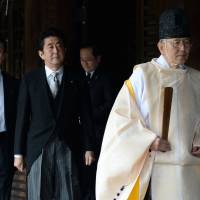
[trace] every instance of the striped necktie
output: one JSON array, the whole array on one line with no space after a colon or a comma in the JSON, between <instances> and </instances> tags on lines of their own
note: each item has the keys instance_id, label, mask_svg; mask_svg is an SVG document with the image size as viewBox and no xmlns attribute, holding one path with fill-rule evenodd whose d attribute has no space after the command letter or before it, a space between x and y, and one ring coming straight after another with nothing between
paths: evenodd
<instances>
[{"instance_id":1,"label":"striped necktie","mask_svg":"<svg viewBox=\"0 0 200 200\"><path fill-rule=\"evenodd\" d=\"M49 86L51 90L53 97L55 98L58 92L59 88L59 84L58 73L56 72L54 72L50 74L49 77Z\"/></svg>"}]
</instances>

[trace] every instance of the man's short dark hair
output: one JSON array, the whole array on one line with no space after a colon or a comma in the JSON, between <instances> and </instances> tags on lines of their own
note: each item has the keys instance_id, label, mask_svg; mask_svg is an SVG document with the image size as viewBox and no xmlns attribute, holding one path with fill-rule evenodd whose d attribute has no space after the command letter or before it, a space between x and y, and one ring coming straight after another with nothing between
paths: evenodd
<instances>
[{"instance_id":1,"label":"man's short dark hair","mask_svg":"<svg viewBox=\"0 0 200 200\"><path fill-rule=\"evenodd\" d=\"M7 50L7 45L6 41L2 38L0 38L0 48L4 49L4 54Z\"/></svg>"},{"instance_id":2,"label":"man's short dark hair","mask_svg":"<svg viewBox=\"0 0 200 200\"><path fill-rule=\"evenodd\" d=\"M98 47L94 44L85 44L81 46L80 49L91 49L92 51L92 53L94 57L101 56L101 52Z\"/></svg>"},{"instance_id":3,"label":"man's short dark hair","mask_svg":"<svg viewBox=\"0 0 200 200\"><path fill-rule=\"evenodd\" d=\"M55 37L59 38L61 42L62 42L64 47L65 47L65 39L64 35L59 29L52 27L49 28L40 34L40 35L37 41L37 50L43 50L44 44L44 40L49 37Z\"/></svg>"}]
</instances>

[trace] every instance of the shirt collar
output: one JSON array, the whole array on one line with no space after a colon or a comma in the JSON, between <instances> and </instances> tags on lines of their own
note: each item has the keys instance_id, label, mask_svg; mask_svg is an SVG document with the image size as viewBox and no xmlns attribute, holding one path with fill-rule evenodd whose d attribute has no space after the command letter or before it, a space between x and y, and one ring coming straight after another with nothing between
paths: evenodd
<instances>
[{"instance_id":1,"label":"shirt collar","mask_svg":"<svg viewBox=\"0 0 200 200\"><path fill-rule=\"evenodd\" d=\"M63 75L63 70L64 70L63 66L58 69L59 70L54 71L47 66L45 64L45 68L46 76L47 77L54 72L55 74L55 72L59 74L59 75Z\"/></svg>"},{"instance_id":2,"label":"shirt collar","mask_svg":"<svg viewBox=\"0 0 200 200\"><path fill-rule=\"evenodd\" d=\"M87 77L88 73L90 73L90 77L92 77L95 71L94 69L94 71L86 72L85 73Z\"/></svg>"}]
</instances>

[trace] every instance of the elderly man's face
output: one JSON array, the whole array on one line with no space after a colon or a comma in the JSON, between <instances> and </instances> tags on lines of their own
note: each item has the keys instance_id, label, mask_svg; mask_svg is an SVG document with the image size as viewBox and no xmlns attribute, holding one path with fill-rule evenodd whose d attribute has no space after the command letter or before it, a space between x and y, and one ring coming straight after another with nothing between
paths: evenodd
<instances>
[{"instance_id":1,"label":"elderly man's face","mask_svg":"<svg viewBox=\"0 0 200 200\"><path fill-rule=\"evenodd\" d=\"M191 43L189 38L173 38L169 39L164 39L160 41L159 40L158 47L161 53L165 58L170 66L175 68L179 65L185 64L189 56L190 51L191 47Z\"/></svg>"}]
</instances>

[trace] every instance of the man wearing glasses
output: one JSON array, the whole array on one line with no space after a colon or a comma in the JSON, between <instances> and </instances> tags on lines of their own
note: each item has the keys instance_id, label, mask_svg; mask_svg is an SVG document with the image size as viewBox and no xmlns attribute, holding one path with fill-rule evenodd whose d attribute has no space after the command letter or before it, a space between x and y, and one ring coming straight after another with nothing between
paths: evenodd
<instances>
[{"instance_id":1,"label":"man wearing glasses","mask_svg":"<svg viewBox=\"0 0 200 200\"><path fill-rule=\"evenodd\" d=\"M97 183L96 194L97 200L104 199L126 199L131 200L136 199L141 200L145 198L146 192L151 179L151 188L150 192L152 200L199 200L200 196L200 191L199 187L200 183L200 72L189 67L185 64L188 58L191 47L189 25L183 10L179 9L168 9L161 14L159 25L159 37L158 48L161 54L159 58L152 59L152 61L135 66L132 74L128 81L126 81L116 99L108 120L104 136L97 172ZM164 97L164 92L166 87L171 87L173 91L169 124L168 135L167 139L162 137L162 126L165 121L163 117L164 109L164 102L168 99Z\"/></svg>"}]
</instances>

